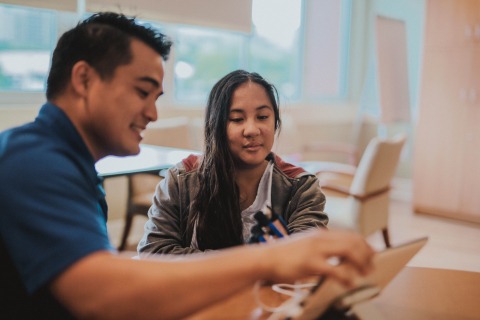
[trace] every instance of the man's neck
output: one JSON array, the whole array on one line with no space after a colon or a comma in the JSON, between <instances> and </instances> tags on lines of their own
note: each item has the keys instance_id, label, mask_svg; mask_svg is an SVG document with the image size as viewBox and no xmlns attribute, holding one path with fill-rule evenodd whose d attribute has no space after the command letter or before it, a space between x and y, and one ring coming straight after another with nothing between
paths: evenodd
<instances>
[{"instance_id":1,"label":"man's neck","mask_svg":"<svg viewBox=\"0 0 480 320\"><path fill-rule=\"evenodd\" d=\"M63 110L74 126L78 132L95 160L97 161L106 155L99 154L94 145L88 135L83 124L88 121L87 116L85 113L85 109L82 104L81 98L75 96L74 99L70 94L65 94L56 99L52 99L50 102L54 104L58 107Z\"/></svg>"}]
</instances>

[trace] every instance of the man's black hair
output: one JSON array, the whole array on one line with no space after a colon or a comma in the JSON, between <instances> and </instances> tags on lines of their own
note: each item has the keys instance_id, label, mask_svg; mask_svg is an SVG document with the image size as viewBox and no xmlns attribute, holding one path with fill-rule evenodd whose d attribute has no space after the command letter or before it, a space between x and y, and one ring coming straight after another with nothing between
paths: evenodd
<instances>
[{"instance_id":1,"label":"man's black hair","mask_svg":"<svg viewBox=\"0 0 480 320\"><path fill-rule=\"evenodd\" d=\"M63 92L69 82L73 65L79 61L85 61L95 69L104 80L110 79L118 66L127 64L132 61L131 43L132 39L140 40L161 55L164 60L168 59L172 42L167 36L148 25L139 23L135 18L130 18L122 14L110 12L102 12L93 15L81 22L77 26L63 34L59 40L53 54L51 67L47 82L47 100L51 100Z\"/></svg>"}]
</instances>

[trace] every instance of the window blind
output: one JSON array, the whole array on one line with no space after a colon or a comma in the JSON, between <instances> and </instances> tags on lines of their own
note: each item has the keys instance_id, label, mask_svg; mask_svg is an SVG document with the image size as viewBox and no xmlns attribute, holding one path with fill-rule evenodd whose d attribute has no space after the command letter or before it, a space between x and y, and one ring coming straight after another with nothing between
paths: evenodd
<instances>
[{"instance_id":1,"label":"window blind","mask_svg":"<svg viewBox=\"0 0 480 320\"><path fill-rule=\"evenodd\" d=\"M119 12L129 15L135 16L143 20L153 20L161 22L201 26L217 28L248 33L251 31L252 0L174 0L99 0L78 0L79 4L78 7L83 8L88 12L109 11ZM77 10L77 0L2 0L1 3L74 12Z\"/></svg>"}]
</instances>

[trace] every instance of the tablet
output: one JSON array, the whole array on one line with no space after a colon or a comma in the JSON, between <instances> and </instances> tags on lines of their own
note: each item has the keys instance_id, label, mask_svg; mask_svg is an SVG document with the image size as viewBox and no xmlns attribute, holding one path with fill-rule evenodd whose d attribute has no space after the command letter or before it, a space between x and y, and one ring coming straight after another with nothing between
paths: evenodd
<instances>
[{"instance_id":1,"label":"tablet","mask_svg":"<svg viewBox=\"0 0 480 320\"><path fill-rule=\"evenodd\" d=\"M323 281L306 296L294 310L293 314L287 311L283 316L275 315L275 319L284 319L305 320L316 319L323 314L331 306L339 310L347 310L355 304L372 298L378 295L392 280L426 243L429 238L425 237L383 250L375 255L373 259L374 271L367 276L358 276L354 281L354 285L353 289L347 289L337 282L328 278Z\"/></svg>"}]
</instances>

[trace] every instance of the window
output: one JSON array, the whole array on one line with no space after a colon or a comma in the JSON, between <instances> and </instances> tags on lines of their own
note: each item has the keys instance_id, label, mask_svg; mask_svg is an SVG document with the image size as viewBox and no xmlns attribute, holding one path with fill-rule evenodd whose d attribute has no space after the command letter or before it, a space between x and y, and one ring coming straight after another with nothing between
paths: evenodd
<instances>
[{"instance_id":1,"label":"window","mask_svg":"<svg viewBox=\"0 0 480 320\"><path fill-rule=\"evenodd\" d=\"M165 83L173 86L173 105L203 105L214 83L229 72L238 69L258 72L276 86L283 101L314 101L343 97L346 91L348 64L349 37L351 0L252 0L252 32L248 34L210 28L168 24L160 26L174 41L174 49L169 63L173 63L173 73L166 73ZM44 92L51 55L59 34L73 26L79 17L71 12L59 11L0 4L0 91L12 96L17 91L39 94Z\"/></svg>"},{"instance_id":2,"label":"window","mask_svg":"<svg viewBox=\"0 0 480 320\"><path fill-rule=\"evenodd\" d=\"M188 102L206 102L207 96L214 84L222 77L231 71L241 68L242 54L242 47L244 44L244 37L237 33L199 28L189 27L179 27L174 40L175 54L175 97L177 101Z\"/></svg>"},{"instance_id":3,"label":"window","mask_svg":"<svg viewBox=\"0 0 480 320\"><path fill-rule=\"evenodd\" d=\"M301 36L302 0L254 0L252 13L253 33L249 42L249 53L248 68L259 73L269 81L276 85L280 95L289 100L298 100L300 97L300 91L302 72L301 58L303 54Z\"/></svg>"},{"instance_id":4,"label":"window","mask_svg":"<svg viewBox=\"0 0 480 320\"><path fill-rule=\"evenodd\" d=\"M257 72L276 86L282 99L288 101L334 99L344 98L346 91L346 82L348 67L349 33L351 0L334 1L324 0L253 0L252 13L252 34L248 35L210 29L201 31L197 28L178 27L178 33L176 37L175 62L175 96L177 101L202 103L206 100L208 93L215 82L227 73L239 68Z\"/></svg>"},{"instance_id":5,"label":"window","mask_svg":"<svg viewBox=\"0 0 480 320\"><path fill-rule=\"evenodd\" d=\"M176 39L175 52L175 96L178 101L205 102L212 86L222 77L233 70L240 69L257 72L275 85L282 96L294 100L298 100L300 96L301 62L301 40L300 33L302 0L253 0L252 17L253 29L251 35L215 30L200 30L196 28L179 27Z\"/></svg>"},{"instance_id":6,"label":"window","mask_svg":"<svg viewBox=\"0 0 480 320\"><path fill-rule=\"evenodd\" d=\"M45 91L46 77L50 62L51 52L57 39L56 28L56 15L54 11L36 9L32 9L12 6L0 5L0 91Z\"/></svg>"}]
</instances>

